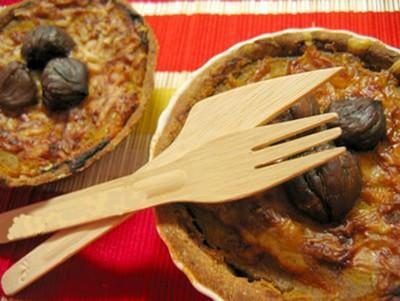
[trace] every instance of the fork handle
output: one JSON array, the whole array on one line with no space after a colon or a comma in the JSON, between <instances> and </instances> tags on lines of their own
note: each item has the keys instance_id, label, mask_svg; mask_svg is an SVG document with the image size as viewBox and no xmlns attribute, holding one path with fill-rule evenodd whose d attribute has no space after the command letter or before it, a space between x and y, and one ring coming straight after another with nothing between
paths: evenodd
<instances>
[{"instance_id":1,"label":"fork handle","mask_svg":"<svg viewBox=\"0 0 400 301\"><path fill-rule=\"evenodd\" d=\"M3 275L1 282L3 290L6 295L13 295L17 293L34 282L54 268L67 260L77 253L85 247L123 222L128 219L131 215L118 217L107 219L94 223L62 231L55 234L37 247L9 268Z\"/></svg>"},{"instance_id":2,"label":"fork handle","mask_svg":"<svg viewBox=\"0 0 400 301\"><path fill-rule=\"evenodd\" d=\"M4 235L1 238L1 243L7 243L40 235L45 234L72 227L111 217L120 216L127 213L139 210L146 206L146 201L148 197L147 193L142 191L137 191L124 187L118 187L101 193L74 199L67 202L59 202L52 199L4 213L0 215L1 224L11 225L3 231Z\"/></svg>"},{"instance_id":3,"label":"fork handle","mask_svg":"<svg viewBox=\"0 0 400 301\"><path fill-rule=\"evenodd\" d=\"M0 243L4 243L27 238L89 223L99 220L112 217L125 215L125 214L168 202L168 198L163 196L166 192L170 197L172 192L183 186L185 182L185 172L178 170L174 170L155 175L147 175L139 181L126 183L118 186L78 196L74 194L68 194L45 201L6 212L0 215L0 226L2 229L0 239Z\"/></svg>"},{"instance_id":4,"label":"fork handle","mask_svg":"<svg viewBox=\"0 0 400 301\"><path fill-rule=\"evenodd\" d=\"M98 220L99 216L103 219L98 222L88 224L82 227L76 227L57 233L20 260L4 273L1 281L3 290L7 296L16 294L52 269L74 255L86 246L131 216L131 215L116 216L121 214L125 210L130 212L165 203L166 199L156 197L164 193L178 190L184 183L186 177L182 171L177 170L144 179L134 184L123 187L115 187L89 196L84 194L69 200L69 208L74 210L66 210L64 202L62 208L55 202L47 201L47 214L41 216L45 224L46 229L53 229L72 225L83 221ZM84 213L79 212L79 202L94 204L100 202L105 205L93 207L88 206ZM38 234L30 225L24 225L19 235L32 236L27 234ZM50 211L50 216L58 216L61 221L54 218L45 218ZM115 202L119 205L109 206L109 204ZM67 217L62 214L68 211ZM110 218L104 218L107 216L115 216ZM39 208L36 203L34 208ZM34 211L29 213L34 214Z\"/></svg>"}]
</instances>

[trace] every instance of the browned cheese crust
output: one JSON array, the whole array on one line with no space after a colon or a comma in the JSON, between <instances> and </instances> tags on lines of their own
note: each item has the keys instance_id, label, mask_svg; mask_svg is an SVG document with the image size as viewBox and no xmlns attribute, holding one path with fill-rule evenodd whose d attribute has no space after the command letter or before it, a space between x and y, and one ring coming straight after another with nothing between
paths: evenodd
<instances>
[{"instance_id":1,"label":"browned cheese crust","mask_svg":"<svg viewBox=\"0 0 400 301\"><path fill-rule=\"evenodd\" d=\"M85 169L105 154L113 150L119 142L129 134L142 115L154 85L154 72L157 48L154 36L150 28L139 14L127 2L118 0L104 1L71 0L67 1L57 0L36 1L28 0L6 8L0 15L0 69L13 60L22 61L21 49L24 38L29 31L39 25L54 25L60 27L70 35L76 44L69 57L78 58L87 65L89 73L89 94L80 105L63 112L51 112L46 109L41 99L38 105L27 107L17 114L10 113L0 109L0 181L5 186L37 185L62 178ZM33 71L33 75L39 86L40 72Z\"/></svg>"},{"instance_id":2,"label":"browned cheese crust","mask_svg":"<svg viewBox=\"0 0 400 301\"><path fill-rule=\"evenodd\" d=\"M344 66L344 70L313 92L323 111L333 102L345 97L370 97L383 103L388 127L387 136L373 151L358 153L363 181L363 189L360 199L345 219L338 224L323 226L311 220L296 210L288 200L282 186L242 202L213 206L204 206L185 204L164 206L155 210L160 234L168 246L172 256L180 265L191 280L200 284L226 300L395 300L400 294L400 266L398 194L400 179L400 165L398 149L400 125L397 120L400 112L400 53L377 41L362 38L346 33L323 30L312 30L303 32L286 32L245 44L221 57L200 73L180 96L155 147L155 154L159 153L173 141L181 129L192 106L206 97L247 83L292 73L334 66Z\"/></svg>"}]
</instances>

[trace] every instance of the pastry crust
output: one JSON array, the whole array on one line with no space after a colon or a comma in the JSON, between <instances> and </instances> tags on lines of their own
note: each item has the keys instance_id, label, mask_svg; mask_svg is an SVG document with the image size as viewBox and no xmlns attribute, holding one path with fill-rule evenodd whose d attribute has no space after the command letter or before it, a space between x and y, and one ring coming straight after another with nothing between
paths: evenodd
<instances>
[{"instance_id":1,"label":"pastry crust","mask_svg":"<svg viewBox=\"0 0 400 301\"><path fill-rule=\"evenodd\" d=\"M208 96L209 91L203 87L216 87L230 70L242 59L255 61L266 56L279 57L295 56L301 54L301 50L304 45L310 42L320 50L326 51L349 52L359 57L368 69L374 70L389 69L399 79L400 51L372 38L360 36L346 31L334 31L318 28L302 30L291 30L263 35L236 45L219 55L213 58L204 66L194 73L192 77L175 95L166 111L159 121L158 129L152 142L151 155L154 157L167 147L175 139L183 125L190 109L195 103ZM330 300L332 295L324 295L319 291L310 288L309 293L305 294L294 289L283 291L277 288L273 281L242 275L232 266L226 263L224 256L218 249L210 248L204 241L204 237L200 231L193 215L186 205L179 204L160 207L155 209L159 234L167 245L174 262L188 277L192 284L202 292L214 299L235 300ZM389 300L399 292L387 292L387 296L382 296L381 300Z\"/></svg>"},{"instance_id":2,"label":"pastry crust","mask_svg":"<svg viewBox=\"0 0 400 301\"><path fill-rule=\"evenodd\" d=\"M146 61L143 70L143 82L134 108L132 108L129 116L120 130L112 137L104 140L89 148L83 150L78 154L69 157L65 160L38 174L32 176L26 175L11 176L8 174L0 171L0 184L7 186L33 186L46 183L66 177L70 175L84 170L107 153L111 151L129 134L144 112L146 104L150 98L154 85L154 77L157 49L157 43L153 33L150 27L144 20L132 7L128 2L121 0L113 0L107 4L111 3L127 14L129 20L134 24L134 22L140 22L143 29L141 32L137 32L140 36L143 46L146 50ZM4 28L10 22L15 18L15 12L21 9L29 9L34 4L41 2L41 6L46 1L27 0L6 8L1 12L0 19L0 28ZM76 5L75 1L64 1L66 7ZM49 0L48 3L55 3L63 1L54 1ZM103 1L103 5L107 5L106 1ZM79 5L83 3L78 1Z\"/></svg>"}]
</instances>

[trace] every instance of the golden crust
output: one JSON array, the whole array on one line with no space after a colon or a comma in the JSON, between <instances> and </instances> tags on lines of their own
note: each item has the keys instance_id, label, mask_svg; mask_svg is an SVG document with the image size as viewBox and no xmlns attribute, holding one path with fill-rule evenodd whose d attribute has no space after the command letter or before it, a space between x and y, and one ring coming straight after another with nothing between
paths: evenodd
<instances>
[{"instance_id":1,"label":"golden crust","mask_svg":"<svg viewBox=\"0 0 400 301\"><path fill-rule=\"evenodd\" d=\"M197 231L190 222L191 219L183 205L169 205L155 209L157 225L159 233L167 246L173 260L195 286L211 297L211 295L203 288L210 289L213 294L224 300L246 301L247 300L283 300L279 291L274 288L271 284L265 281L260 281L250 282L244 277L236 277L225 263L219 254L211 251L199 243L202 239L197 236ZM191 232L186 230L191 228Z\"/></svg>"},{"instance_id":2,"label":"golden crust","mask_svg":"<svg viewBox=\"0 0 400 301\"><path fill-rule=\"evenodd\" d=\"M15 187L16 186L33 186L46 183L66 177L74 173L84 170L107 153L113 150L132 130L134 126L139 120L145 109L146 104L150 98L154 85L154 77L157 49L157 43L154 35L149 25L143 19L143 24L147 30L147 34L146 38L148 42L148 47L144 78L141 93L138 97L138 105L125 123L123 127L105 146L101 145L94 146L95 151L92 154L88 153L85 158L68 158L69 163L75 160L80 160L78 168L74 169L69 168L67 161L51 169L33 177L26 176L12 177L0 171L0 181L2 185ZM13 17L13 11L19 8L27 6L34 1L28 0L9 7L3 10L0 16L0 28L6 25ZM134 17L139 17L139 15L126 0L114 0L115 3L119 5L130 14ZM76 157L83 156L81 154Z\"/></svg>"},{"instance_id":3,"label":"golden crust","mask_svg":"<svg viewBox=\"0 0 400 301\"><path fill-rule=\"evenodd\" d=\"M198 101L206 97L208 92L203 86L216 86L223 76L229 69L233 60L247 59L254 60L268 55L273 56L288 56L298 54L302 46L311 41L321 50L332 51L347 51L360 57L369 69L375 70L392 68L394 75L399 78L398 67L400 60L400 52L376 40L363 37L347 32L339 32L320 29L277 33L271 36L261 37L229 50L207 64L195 74L194 78L183 90L178 92L174 105L153 144L152 152L156 156L171 143L179 132L191 107ZM224 262L223 256L203 243L203 239L195 225L185 205L179 204L160 207L155 209L158 229L162 238L167 245L173 259L189 278L192 283L207 295L227 300L310 300L311 298L295 291L282 292L276 289L273 284L267 281L254 279L250 282L247 278L236 274L229 265ZM315 292L312 299L319 300L327 298Z\"/></svg>"}]
</instances>

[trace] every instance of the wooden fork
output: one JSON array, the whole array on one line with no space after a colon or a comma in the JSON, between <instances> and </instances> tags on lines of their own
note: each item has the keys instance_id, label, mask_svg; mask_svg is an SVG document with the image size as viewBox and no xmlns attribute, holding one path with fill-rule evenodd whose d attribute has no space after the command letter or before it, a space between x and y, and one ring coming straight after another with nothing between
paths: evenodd
<instances>
[{"instance_id":1,"label":"wooden fork","mask_svg":"<svg viewBox=\"0 0 400 301\"><path fill-rule=\"evenodd\" d=\"M282 160L340 136L341 128L334 128L286 142L270 146L270 145L337 118L337 114L325 114L302 119L246 130L219 138L195 149L177 160L155 168L149 167L137 177L135 182L129 181L122 181L120 186L85 195L78 198L65 196L58 201L57 198L0 214L0 228L8 230L6 241L12 241L55 231L102 219L125 214L129 212L173 202L189 201L193 202L210 203L223 202L242 198L272 187L321 164L345 151L345 148L337 148L273 164L278 160Z\"/></svg>"},{"instance_id":2,"label":"wooden fork","mask_svg":"<svg viewBox=\"0 0 400 301\"><path fill-rule=\"evenodd\" d=\"M340 70L340 68L331 68L277 78L262 82L252 84L217 95L204 100L197 104L191 111L183 129L173 144L152 162L153 167L159 167L173 161L199 146L216 138L241 130L249 129L268 122L289 108L296 101L324 82ZM124 221L128 216L116 217L57 233L15 264L3 275L2 284L4 292L9 295L16 293L76 253L90 243ZM148 164L142 169L133 175L95 186L57 198L60 202L64 197L69 200L81 197L94 192L98 194L111 188L121 187L121 182L136 182L141 174L145 172Z\"/></svg>"}]
</instances>

